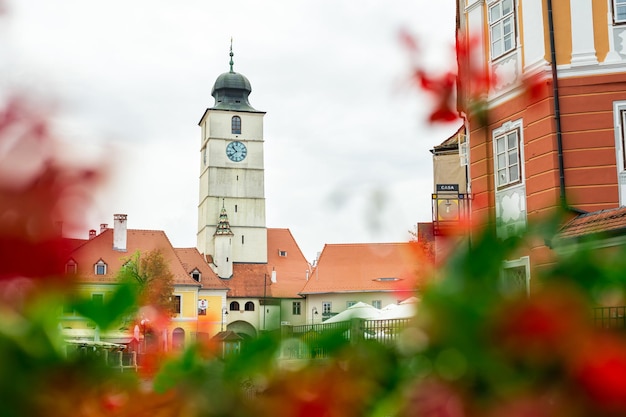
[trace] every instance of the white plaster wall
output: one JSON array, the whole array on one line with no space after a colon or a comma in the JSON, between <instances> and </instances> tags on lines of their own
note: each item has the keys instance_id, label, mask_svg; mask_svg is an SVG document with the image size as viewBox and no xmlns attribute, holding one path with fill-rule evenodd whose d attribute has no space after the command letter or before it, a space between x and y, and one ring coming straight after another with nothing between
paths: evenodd
<instances>
[{"instance_id":1,"label":"white plaster wall","mask_svg":"<svg viewBox=\"0 0 626 417\"><path fill-rule=\"evenodd\" d=\"M527 28L523 34L522 46L524 55L524 71L533 71L542 67L546 64L545 57L545 37L543 13L543 0L524 0L523 5L523 20L521 25ZM532 27L532 31L527 29Z\"/></svg>"},{"instance_id":2,"label":"white plaster wall","mask_svg":"<svg viewBox=\"0 0 626 417\"><path fill-rule=\"evenodd\" d=\"M231 278L233 274L232 240L232 236L226 235L222 235L218 236L214 236L213 240L215 245L214 258L214 263L217 267L216 272L220 278Z\"/></svg>"},{"instance_id":3,"label":"white plaster wall","mask_svg":"<svg viewBox=\"0 0 626 417\"><path fill-rule=\"evenodd\" d=\"M216 110L210 110L206 118L210 119L205 134L205 141L209 138L220 138L232 140L240 139L263 141L263 121L264 113L237 112ZM241 134L235 134L231 133L231 119L236 115L242 119L242 126Z\"/></svg>"}]
</instances>

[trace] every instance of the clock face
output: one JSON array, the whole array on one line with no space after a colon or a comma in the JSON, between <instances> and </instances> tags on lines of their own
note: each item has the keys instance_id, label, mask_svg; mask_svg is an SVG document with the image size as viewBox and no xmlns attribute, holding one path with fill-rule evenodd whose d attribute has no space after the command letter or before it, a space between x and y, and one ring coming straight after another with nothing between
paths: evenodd
<instances>
[{"instance_id":1,"label":"clock face","mask_svg":"<svg viewBox=\"0 0 626 417\"><path fill-rule=\"evenodd\" d=\"M229 159L234 162L240 162L244 160L247 154L247 149L244 143L237 141L233 141L228 144L226 148L226 153Z\"/></svg>"}]
</instances>

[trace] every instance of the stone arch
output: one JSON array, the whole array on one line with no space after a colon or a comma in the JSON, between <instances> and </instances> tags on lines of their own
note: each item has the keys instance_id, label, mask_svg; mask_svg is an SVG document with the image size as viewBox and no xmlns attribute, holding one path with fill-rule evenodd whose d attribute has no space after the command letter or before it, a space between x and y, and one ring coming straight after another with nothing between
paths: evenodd
<instances>
[{"instance_id":1,"label":"stone arch","mask_svg":"<svg viewBox=\"0 0 626 417\"><path fill-rule=\"evenodd\" d=\"M227 329L236 333L246 339L257 338L257 331L253 325L243 320L239 320L228 324Z\"/></svg>"}]
</instances>

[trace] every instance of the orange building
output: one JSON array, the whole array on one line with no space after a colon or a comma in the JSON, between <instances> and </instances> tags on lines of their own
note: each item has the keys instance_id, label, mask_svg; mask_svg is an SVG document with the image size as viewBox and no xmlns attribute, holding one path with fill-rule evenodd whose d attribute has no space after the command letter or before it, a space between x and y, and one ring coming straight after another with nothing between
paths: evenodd
<instances>
[{"instance_id":1,"label":"orange building","mask_svg":"<svg viewBox=\"0 0 626 417\"><path fill-rule=\"evenodd\" d=\"M624 149L624 123L626 119L626 4L621 0L566 0L557 2L549 0L457 0L457 37L470 43L469 53L459 53L459 77L458 96L459 108L465 120L466 141L469 151L467 191L473 195L471 213L474 223L495 225L496 234L504 239L525 229L528 222L550 214L562 207L573 217L586 213L621 207L626 199L626 155ZM528 290L532 287L531 271L551 261L551 252L543 242L536 242L518 258L509 260L504 275ZM490 86L481 90L480 82L485 73L492 75Z\"/></svg>"}]
</instances>

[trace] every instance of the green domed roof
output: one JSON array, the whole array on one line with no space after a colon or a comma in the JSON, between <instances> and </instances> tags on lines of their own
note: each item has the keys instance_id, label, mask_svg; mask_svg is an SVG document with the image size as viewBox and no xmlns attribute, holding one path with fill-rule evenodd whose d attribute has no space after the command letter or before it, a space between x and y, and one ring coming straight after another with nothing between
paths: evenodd
<instances>
[{"instance_id":1,"label":"green domed roof","mask_svg":"<svg viewBox=\"0 0 626 417\"><path fill-rule=\"evenodd\" d=\"M233 71L233 58L232 45L231 43L230 59L230 71L219 75L214 84L211 94L215 99L215 103L213 109L231 110L240 111L257 111L249 104L248 97L252 90L249 80L243 75Z\"/></svg>"},{"instance_id":2,"label":"green domed roof","mask_svg":"<svg viewBox=\"0 0 626 417\"><path fill-rule=\"evenodd\" d=\"M249 94L251 91L251 86L249 81L244 75L234 72L227 72L220 75L215 82L211 95L212 94L213 96L216 90L226 88L246 90Z\"/></svg>"}]
</instances>

